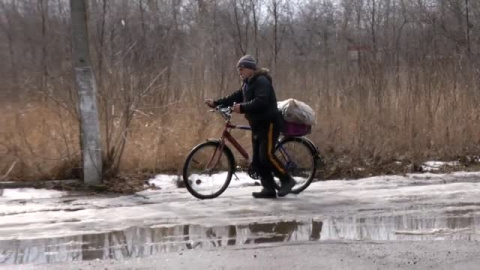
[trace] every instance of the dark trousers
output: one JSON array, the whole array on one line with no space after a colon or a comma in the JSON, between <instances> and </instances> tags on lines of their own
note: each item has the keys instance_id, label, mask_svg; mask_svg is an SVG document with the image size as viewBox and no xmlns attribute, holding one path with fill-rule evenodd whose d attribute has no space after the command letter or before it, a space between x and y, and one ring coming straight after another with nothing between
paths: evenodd
<instances>
[{"instance_id":1,"label":"dark trousers","mask_svg":"<svg viewBox=\"0 0 480 270\"><path fill-rule=\"evenodd\" d=\"M252 144L253 148L252 165L255 170L260 176L262 185L265 189L274 190L275 188L273 174L281 180L282 184L289 180L290 176L282 163L274 154L276 144L280 134L281 125L274 122L268 122L263 125L259 125L252 129Z\"/></svg>"}]
</instances>

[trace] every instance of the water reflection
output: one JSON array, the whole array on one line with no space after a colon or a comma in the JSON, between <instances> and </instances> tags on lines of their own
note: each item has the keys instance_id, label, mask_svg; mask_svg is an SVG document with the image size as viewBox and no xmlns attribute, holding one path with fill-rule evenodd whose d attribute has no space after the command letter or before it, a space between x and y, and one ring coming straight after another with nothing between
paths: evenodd
<instances>
[{"instance_id":1,"label":"water reflection","mask_svg":"<svg viewBox=\"0 0 480 270\"><path fill-rule=\"evenodd\" d=\"M439 217L416 215L367 216L330 218L324 220L263 222L239 225L219 226L184 225L153 227L132 227L122 231L115 231L103 234L90 234L50 239L16 240L0 241L0 263L9 264L36 263L49 263L82 260L105 259L117 259L133 257L143 257L159 253L180 251L190 249L226 246L235 246L282 242L330 240L370 240L377 241L400 240L459 240L480 241L480 216L476 216L473 210L445 212Z\"/></svg>"},{"instance_id":2,"label":"water reflection","mask_svg":"<svg viewBox=\"0 0 480 270\"><path fill-rule=\"evenodd\" d=\"M366 240L381 241L404 240L416 241L429 240L457 240L480 241L480 216L475 216L472 210L448 212L439 217L416 215L363 217L346 217L323 220L322 240Z\"/></svg>"},{"instance_id":3,"label":"water reflection","mask_svg":"<svg viewBox=\"0 0 480 270\"><path fill-rule=\"evenodd\" d=\"M133 257L142 257L165 252L173 252L189 249L278 242L318 240L322 225L321 221L312 220L307 222L289 221L284 221L265 223L258 223L212 227L207 227L199 225L184 225L165 227L132 227L122 231L116 231L103 234L90 234L50 239L22 240L14 240L0 241L0 263L9 264L38 263L49 263L82 260L107 259L117 259Z\"/></svg>"}]
</instances>

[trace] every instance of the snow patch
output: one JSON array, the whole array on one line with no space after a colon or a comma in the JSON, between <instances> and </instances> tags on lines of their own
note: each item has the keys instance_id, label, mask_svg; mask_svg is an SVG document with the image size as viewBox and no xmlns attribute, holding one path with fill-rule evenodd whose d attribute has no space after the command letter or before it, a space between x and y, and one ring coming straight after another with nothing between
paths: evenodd
<instances>
[{"instance_id":1,"label":"snow patch","mask_svg":"<svg viewBox=\"0 0 480 270\"><path fill-rule=\"evenodd\" d=\"M37 199L58 198L66 195L68 193L54 190L41 189L27 188L20 188L18 189L4 189L1 198L4 198L10 200L16 200Z\"/></svg>"},{"instance_id":2,"label":"snow patch","mask_svg":"<svg viewBox=\"0 0 480 270\"><path fill-rule=\"evenodd\" d=\"M155 176L155 178L149 180L149 184L153 185L163 190L178 189L177 182L179 181L183 181L183 177L179 175L170 175L160 174ZM230 183L228 188L237 187L242 187L255 186L255 180L251 179L247 173L243 172L238 172L233 175ZM211 181L223 184L226 177L228 173L218 173L220 174L209 176L212 178Z\"/></svg>"},{"instance_id":3,"label":"snow patch","mask_svg":"<svg viewBox=\"0 0 480 270\"><path fill-rule=\"evenodd\" d=\"M236 173L236 174L232 176L232 180L229 186L229 187L233 186L234 187L240 187L255 186L255 183L257 180L252 179L248 174L244 172L239 172L241 173Z\"/></svg>"},{"instance_id":4,"label":"snow patch","mask_svg":"<svg viewBox=\"0 0 480 270\"><path fill-rule=\"evenodd\" d=\"M422 166L422 171L430 172L433 171L437 171L441 169L443 167L449 166L452 167L458 166L461 164L457 161L446 162L438 161L426 161Z\"/></svg>"},{"instance_id":5,"label":"snow patch","mask_svg":"<svg viewBox=\"0 0 480 270\"><path fill-rule=\"evenodd\" d=\"M149 180L149 184L154 185L154 186L164 190L173 189L177 188L177 184L176 184L181 178L181 176L177 175L172 175L160 174L155 176L155 178Z\"/></svg>"}]
</instances>

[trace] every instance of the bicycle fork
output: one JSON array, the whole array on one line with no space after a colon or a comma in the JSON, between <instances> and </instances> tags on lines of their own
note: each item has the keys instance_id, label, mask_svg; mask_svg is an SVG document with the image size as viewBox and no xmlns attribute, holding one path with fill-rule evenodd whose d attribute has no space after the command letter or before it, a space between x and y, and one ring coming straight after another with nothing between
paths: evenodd
<instances>
[{"instance_id":1,"label":"bicycle fork","mask_svg":"<svg viewBox=\"0 0 480 270\"><path fill-rule=\"evenodd\" d=\"M219 162L224 148L225 143L223 139L223 137L221 141L220 140L220 145L215 149L214 153L205 168L207 171L211 172L216 167Z\"/></svg>"}]
</instances>

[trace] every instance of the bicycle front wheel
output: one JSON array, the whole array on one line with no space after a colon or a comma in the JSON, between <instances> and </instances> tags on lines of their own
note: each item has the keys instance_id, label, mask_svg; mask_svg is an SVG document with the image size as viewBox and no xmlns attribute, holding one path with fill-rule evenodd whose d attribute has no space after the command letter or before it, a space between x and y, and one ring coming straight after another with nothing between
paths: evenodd
<instances>
[{"instance_id":1,"label":"bicycle front wheel","mask_svg":"<svg viewBox=\"0 0 480 270\"><path fill-rule=\"evenodd\" d=\"M297 194L303 191L310 185L314 178L316 171L316 152L308 142L300 137L291 137L283 140L277 145L275 154L285 167L296 183L292 190L292 193ZM280 183L279 179L275 178L276 185L279 187Z\"/></svg>"},{"instance_id":2,"label":"bicycle front wheel","mask_svg":"<svg viewBox=\"0 0 480 270\"><path fill-rule=\"evenodd\" d=\"M220 142L210 141L196 146L189 154L185 162L183 170L183 180L188 191L194 196L200 199L211 199L217 197L225 191L231 180L234 169L234 157L230 150L224 145L222 149Z\"/></svg>"}]
</instances>

